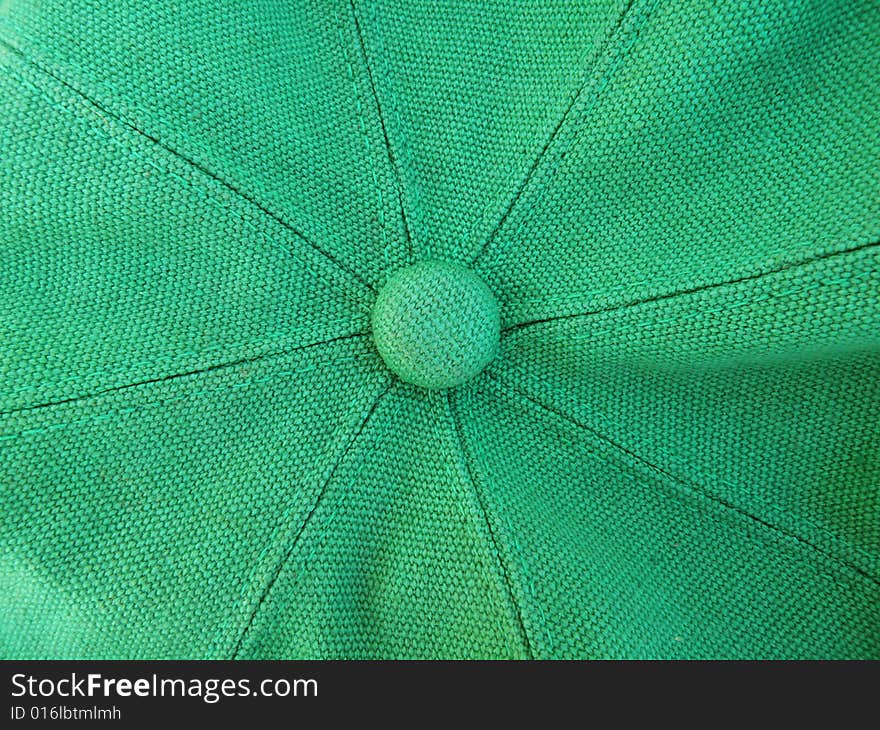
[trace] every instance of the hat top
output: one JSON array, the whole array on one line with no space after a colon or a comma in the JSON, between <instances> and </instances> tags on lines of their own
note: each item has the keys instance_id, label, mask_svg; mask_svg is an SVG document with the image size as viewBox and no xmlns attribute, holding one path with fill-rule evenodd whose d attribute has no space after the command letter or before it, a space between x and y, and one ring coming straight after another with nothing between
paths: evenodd
<instances>
[{"instance_id":1,"label":"hat top","mask_svg":"<svg viewBox=\"0 0 880 730\"><path fill-rule=\"evenodd\" d=\"M424 261L394 272L381 289L372 312L373 340L387 366L405 382L431 389L443 389L458 386L470 380L484 369L497 352L500 334L500 316L497 300L486 284L471 270L460 264L443 261Z\"/></svg>"}]
</instances>

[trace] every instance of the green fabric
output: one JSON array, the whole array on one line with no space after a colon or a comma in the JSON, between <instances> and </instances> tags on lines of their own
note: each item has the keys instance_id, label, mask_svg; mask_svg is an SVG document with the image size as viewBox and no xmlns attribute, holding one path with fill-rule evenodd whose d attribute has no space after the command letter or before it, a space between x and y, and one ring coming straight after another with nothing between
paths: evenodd
<instances>
[{"instance_id":1,"label":"green fabric","mask_svg":"<svg viewBox=\"0 0 880 730\"><path fill-rule=\"evenodd\" d=\"M442 389L462 385L480 373L497 354L500 335L500 314L497 300L484 282L469 269L460 264L429 260L393 272L379 292L371 313L371 330L377 350L390 370L404 381L430 389Z\"/></svg>"},{"instance_id":2,"label":"green fabric","mask_svg":"<svg viewBox=\"0 0 880 730\"><path fill-rule=\"evenodd\" d=\"M413 2L373 0L139 2L0 0L0 658L880 658L880 19L875 0Z\"/></svg>"}]
</instances>

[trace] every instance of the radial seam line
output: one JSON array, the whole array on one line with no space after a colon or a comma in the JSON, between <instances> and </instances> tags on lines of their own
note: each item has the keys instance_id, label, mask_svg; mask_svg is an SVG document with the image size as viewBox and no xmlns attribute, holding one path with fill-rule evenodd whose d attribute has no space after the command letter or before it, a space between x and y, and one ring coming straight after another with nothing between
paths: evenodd
<instances>
[{"instance_id":1,"label":"radial seam line","mask_svg":"<svg viewBox=\"0 0 880 730\"><path fill-rule=\"evenodd\" d=\"M0 45L8 50L22 62L39 73L53 80L87 103L107 118L133 132L214 181L254 207L300 239L311 249L328 260L340 271L371 291L375 291L374 287L356 272L346 266L337 258L309 239L304 233L235 184L229 181L203 164L183 153L157 137L141 129L117 113L91 97L71 83L46 68L15 46L0 38Z\"/></svg>"},{"instance_id":2,"label":"radial seam line","mask_svg":"<svg viewBox=\"0 0 880 730\"><path fill-rule=\"evenodd\" d=\"M349 439L341 454L336 459L320 487L316 498L304 518L299 528L274 565L257 601L252 608L244 625L240 631L229 657L231 659L237 659L242 648L243 643L260 609L278 578L284 566L310 523L312 518L327 492L328 485L349 452L354 446L358 438L377 409L380 402L393 388L393 384L387 386L375 399L365 415ZM270 540L274 540L274 535Z\"/></svg>"},{"instance_id":3,"label":"radial seam line","mask_svg":"<svg viewBox=\"0 0 880 730\"><path fill-rule=\"evenodd\" d=\"M512 605L528 660L534 658L534 651L524 623L522 610L516 598L509 571L502 558L496 534L488 515L488 511L472 465L461 423L451 399L451 395L447 393L446 401L462 458L461 460L471 484L494 550L505 586Z\"/></svg>"}]
</instances>

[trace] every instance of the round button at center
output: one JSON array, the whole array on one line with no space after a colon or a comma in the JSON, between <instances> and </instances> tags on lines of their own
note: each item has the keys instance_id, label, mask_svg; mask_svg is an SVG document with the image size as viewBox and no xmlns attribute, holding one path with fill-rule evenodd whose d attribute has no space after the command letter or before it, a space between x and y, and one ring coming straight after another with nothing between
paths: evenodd
<instances>
[{"instance_id":1,"label":"round button at center","mask_svg":"<svg viewBox=\"0 0 880 730\"><path fill-rule=\"evenodd\" d=\"M497 301L487 285L470 269L457 263L438 261L424 261L397 271L390 276L378 295L371 318L373 336L377 349L389 368L404 381L429 389L445 389L465 383L481 372L497 353L500 335L500 315Z\"/></svg>"}]
</instances>

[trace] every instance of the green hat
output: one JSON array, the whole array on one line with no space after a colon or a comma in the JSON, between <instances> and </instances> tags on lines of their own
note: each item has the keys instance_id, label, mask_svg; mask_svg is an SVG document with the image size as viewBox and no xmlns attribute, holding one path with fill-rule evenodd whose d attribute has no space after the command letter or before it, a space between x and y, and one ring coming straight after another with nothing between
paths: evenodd
<instances>
[{"instance_id":1,"label":"green hat","mask_svg":"<svg viewBox=\"0 0 880 730\"><path fill-rule=\"evenodd\" d=\"M12 658L880 658L880 6L873 0L409 2L382 0L133 2L2 0L0 4L0 657Z\"/></svg>"}]
</instances>

